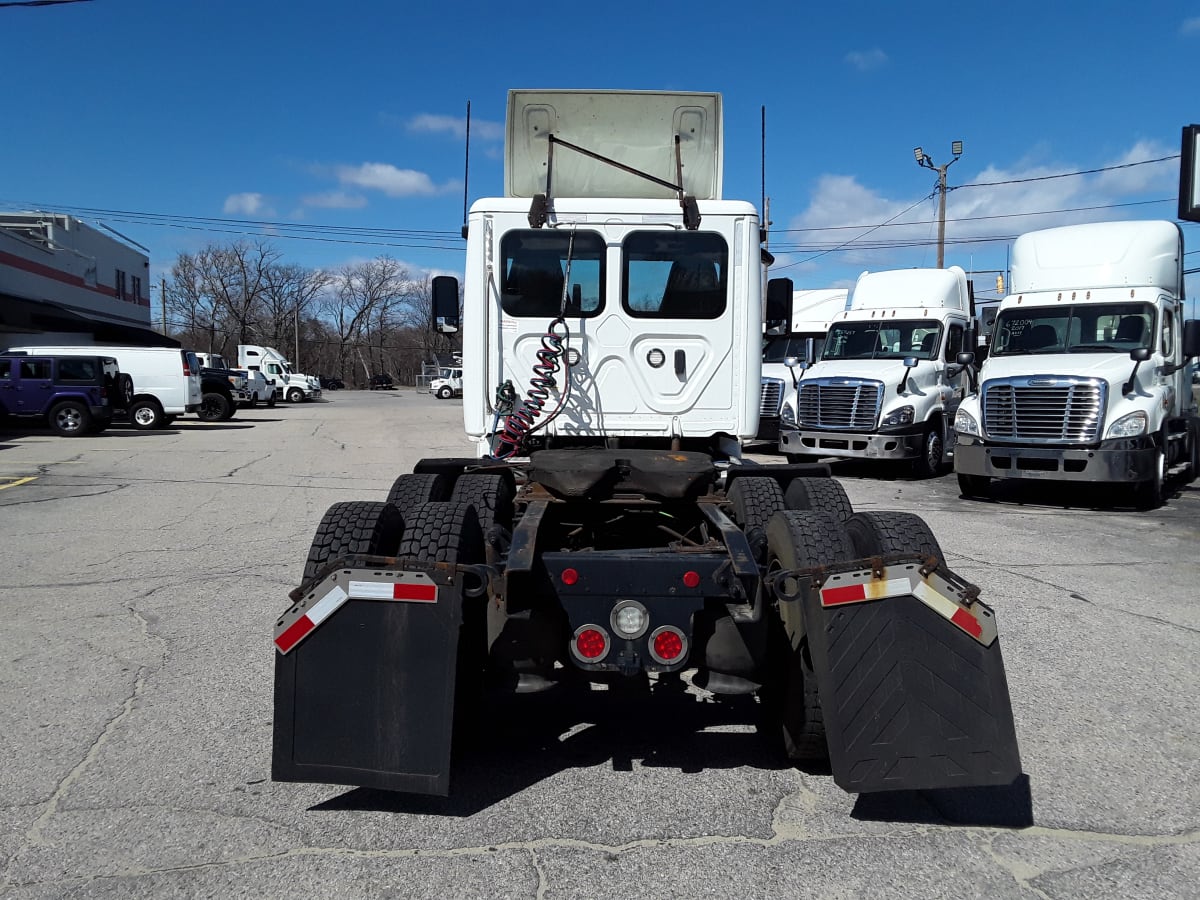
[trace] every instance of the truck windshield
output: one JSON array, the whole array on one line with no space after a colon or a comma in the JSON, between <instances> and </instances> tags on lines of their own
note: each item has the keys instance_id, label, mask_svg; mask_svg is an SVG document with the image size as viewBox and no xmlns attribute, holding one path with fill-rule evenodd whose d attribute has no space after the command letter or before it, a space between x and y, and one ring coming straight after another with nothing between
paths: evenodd
<instances>
[{"instance_id":1,"label":"truck windshield","mask_svg":"<svg viewBox=\"0 0 1200 900\"><path fill-rule=\"evenodd\" d=\"M997 317L994 330L994 343L989 355L1113 352L1127 353L1138 348L1152 346L1155 329L1155 307L1147 303L1107 303L1045 307L1014 308L1002 311Z\"/></svg>"},{"instance_id":2,"label":"truck windshield","mask_svg":"<svg viewBox=\"0 0 1200 900\"><path fill-rule=\"evenodd\" d=\"M824 343L825 334L817 333L797 333L788 335L781 335L773 337L767 342L763 352L763 362L782 364L786 358L791 357L806 359L807 340L811 337L814 341L814 353L816 357L820 356Z\"/></svg>"},{"instance_id":3,"label":"truck windshield","mask_svg":"<svg viewBox=\"0 0 1200 900\"><path fill-rule=\"evenodd\" d=\"M836 324L830 329L821 359L901 359L912 356L921 359L935 359L937 354L941 325L937 320L891 320L884 322L847 322Z\"/></svg>"}]
</instances>

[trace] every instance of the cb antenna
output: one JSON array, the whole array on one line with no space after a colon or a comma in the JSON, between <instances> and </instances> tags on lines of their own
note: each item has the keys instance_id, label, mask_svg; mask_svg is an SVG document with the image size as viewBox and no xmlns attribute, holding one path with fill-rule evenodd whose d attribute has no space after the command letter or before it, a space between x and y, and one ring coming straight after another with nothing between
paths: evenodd
<instances>
[{"instance_id":1,"label":"cb antenna","mask_svg":"<svg viewBox=\"0 0 1200 900\"><path fill-rule=\"evenodd\" d=\"M761 154L760 161L761 183L761 217L760 240L765 246L768 242L769 220L769 210L765 188L765 164L766 116L765 105L761 105L761 129L760 140Z\"/></svg>"},{"instance_id":2,"label":"cb antenna","mask_svg":"<svg viewBox=\"0 0 1200 900\"><path fill-rule=\"evenodd\" d=\"M471 101L468 99L466 107L465 148L464 175L464 188L463 225L462 232L464 239L466 238L468 211L468 198L469 160L470 129L471 113Z\"/></svg>"}]
</instances>

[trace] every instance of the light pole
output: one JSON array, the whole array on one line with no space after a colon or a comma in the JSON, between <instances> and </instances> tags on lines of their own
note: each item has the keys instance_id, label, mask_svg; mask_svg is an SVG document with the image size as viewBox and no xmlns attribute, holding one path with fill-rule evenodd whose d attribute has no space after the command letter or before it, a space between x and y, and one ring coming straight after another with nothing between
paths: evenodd
<instances>
[{"instance_id":1,"label":"light pole","mask_svg":"<svg viewBox=\"0 0 1200 900\"><path fill-rule=\"evenodd\" d=\"M961 155L963 151L963 141L952 141L952 159L941 166L935 165L931 157L925 154L921 147L915 147L914 156L918 165L938 172L938 190L940 194L939 212L938 252L937 267L944 268L944 260L945 220L947 187L946 182L946 174L948 169Z\"/></svg>"}]
</instances>

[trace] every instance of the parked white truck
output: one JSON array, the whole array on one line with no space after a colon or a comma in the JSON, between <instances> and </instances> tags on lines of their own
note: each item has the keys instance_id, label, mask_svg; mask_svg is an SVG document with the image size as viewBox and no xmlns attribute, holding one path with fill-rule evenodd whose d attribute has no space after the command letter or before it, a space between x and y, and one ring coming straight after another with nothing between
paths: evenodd
<instances>
[{"instance_id":1,"label":"parked white truck","mask_svg":"<svg viewBox=\"0 0 1200 900\"><path fill-rule=\"evenodd\" d=\"M1161 504L1166 480L1175 475L1194 479L1200 466L1200 427L1187 366L1200 352L1200 322L1184 320L1183 239L1179 226L1165 220L1086 224L1038 231L1020 236L1013 245L1010 294L1001 302L989 355L982 367L980 392L963 401L956 418L957 445L953 464L964 495L986 495L992 479L1083 481L1132 491L1135 504L1148 508Z\"/></svg>"},{"instance_id":2,"label":"parked white truck","mask_svg":"<svg viewBox=\"0 0 1200 900\"><path fill-rule=\"evenodd\" d=\"M779 440L780 415L789 416L788 425L794 425L795 394L795 380L785 361L794 357L813 364L821 352L829 325L835 315L845 310L848 294L848 289L809 289L793 291L790 318L768 329L764 339L758 440L775 442Z\"/></svg>"},{"instance_id":3,"label":"parked white truck","mask_svg":"<svg viewBox=\"0 0 1200 900\"><path fill-rule=\"evenodd\" d=\"M944 269L910 269L862 273L857 282L846 310L834 316L819 360L811 366L793 357L796 376L796 408L784 414L779 446L792 462L814 457L837 457L876 460L912 460L919 475L935 476L949 460L954 414L965 393L971 372L959 359L971 321L970 297L965 272L957 266Z\"/></svg>"},{"instance_id":4,"label":"parked white truck","mask_svg":"<svg viewBox=\"0 0 1200 900\"><path fill-rule=\"evenodd\" d=\"M313 376L293 372L291 363L279 351L272 347L257 345L238 345L238 368L261 370L267 378L275 381L274 398L296 403L306 400L320 399L322 392L319 379Z\"/></svg>"}]
</instances>

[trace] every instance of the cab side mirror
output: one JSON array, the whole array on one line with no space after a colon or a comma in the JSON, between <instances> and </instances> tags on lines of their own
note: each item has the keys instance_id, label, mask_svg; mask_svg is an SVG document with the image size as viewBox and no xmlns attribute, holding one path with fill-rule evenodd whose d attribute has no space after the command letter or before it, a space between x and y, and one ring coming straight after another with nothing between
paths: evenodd
<instances>
[{"instance_id":1,"label":"cab side mirror","mask_svg":"<svg viewBox=\"0 0 1200 900\"><path fill-rule=\"evenodd\" d=\"M452 276L437 276L432 279L432 316L431 327L436 332L445 334L458 332L460 325L459 300L459 287L457 279Z\"/></svg>"},{"instance_id":2,"label":"cab side mirror","mask_svg":"<svg viewBox=\"0 0 1200 900\"><path fill-rule=\"evenodd\" d=\"M1145 347L1134 348L1130 353L1130 359L1135 362L1142 362L1150 359L1151 353L1150 349Z\"/></svg>"},{"instance_id":3,"label":"cab side mirror","mask_svg":"<svg viewBox=\"0 0 1200 900\"><path fill-rule=\"evenodd\" d=\"M766 321L772 323L783 323L783 328L780 333L789 333L791 325L790 321L792 309L793 283L790 278L777 278L768 280L765 316Z\"/></svg>"},{"instance_id":4,"label":"cab side mirror","mask_svg":"<svg viewBox=\"0 0 1200 900\"><path fill-rule=\"evenodd\" d=\"M968 366L973 364L975 360L975 353L968 351L964 351L957 354L956 361L960 366Z\"/></svg>"},{"instance_id":5,"label":"cab side mirror","mask_svg":"<svg viewBox=\"0 0 1200 900\"><path fill-rule=\"evenodd\" d=\"M1193 319L1184 321L1183 327L1182 340L1183 356L1186 358L1194 358L1200 356L1200 320Z\"/></svg>"}]
</instances>

